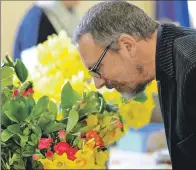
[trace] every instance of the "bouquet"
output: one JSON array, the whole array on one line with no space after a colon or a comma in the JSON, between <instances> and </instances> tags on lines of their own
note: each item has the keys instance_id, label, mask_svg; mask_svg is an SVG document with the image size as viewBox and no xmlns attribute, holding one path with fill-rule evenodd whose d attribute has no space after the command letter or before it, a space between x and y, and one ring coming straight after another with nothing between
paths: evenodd
<instances>
[{"instance_id":1,"label":"bouquet","mask_svg":"<svg viewBox=\"0 0 196 170\"><path fill-rule=\"evenodd\" d=\"M118 140L123 134L124 130L123 123L123 119L113 105L108 105L101 93L94 91L83 92L81 95L73 89L69 81L65 81L61 91L61 95L60 102L56 102L51 98L45 95L36 100L34 98L35 91L33 82L28 79L28 73L27 69L21 60L14 62L7 56L6 59L1 66L1 74L2 78L1 83L2 88L1 93L2 100L1 139L2 147L1 168L4 169L104 169L109 155L108 150L108 146Z\"/></svg>"},{"instance_id":2,"label":"bouquet","mask_svg":"<svg viewBox=\"0 0 196 170\"><path fill-rule=\"evenodd\" d=\"M36 57L36 62L35 66L29 69L30 76L34 83L34 90L35 88L34 98L37 99L44 95L46 95L56 101L56 103L60 103L61 97L61 90L65 80L70 82L74 90L81 95L84 92L97 91L97 90L94 85L92 78L88 73L88 70L84 66L79 56L78 50L76 48L72 43L70 38L67 36L66 32L62 31L57 35L53 35L49 36L47 41L35 47L36 55L29 57L28 54L34 54L34 51L27 54L26 58L31 63L28 65L32 65L30 58ZM127 101L122 97L120 93L113 89L107 89L104 87L97 92L102 94L105 100L112 105L116 105L119 109L119 114L124 117L125 120L127 120L124 124L124 130L127 132L131 125L135 128L139 128L144 126L150 122L152 111L155 106L152 94L157 92L156 81L152 81L154 82L148 86L145 92L137 95L135 99L131 101Z\"/></svg>"}]
</instances>

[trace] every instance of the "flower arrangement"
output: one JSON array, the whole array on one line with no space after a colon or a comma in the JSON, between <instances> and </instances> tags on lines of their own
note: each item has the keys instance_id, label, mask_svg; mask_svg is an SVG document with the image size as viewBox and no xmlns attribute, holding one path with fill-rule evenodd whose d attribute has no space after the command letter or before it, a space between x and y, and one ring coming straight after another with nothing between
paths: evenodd
<instances>
[{"instance_id":1,"label":"flower arrangement","mask_svg":"<svg viewBox=\"0 0 196 170\"><path fill-rule=\"evenodd\" d=\"M53 99L59 104L60 98L61 90L65 80L69 81L76 92L77 91L80 95L85 91L87 92L92 91L97 91L89 74L87 70L84 66L79 56L79 54L76 48L72 43L70 38L67 36L66 32L62 31L59 35L52 35L48 37L48 40L41 44L36 47L37 55L37 61L36 65L33 70L29 72L32 79L34 83L35 93L34 95L35 99L41 96L46 95ZM151 118L152 111L155 106L152 94L157 92L156 82L154 81L148 87L144 93L140 94L133 100L127 103L122 97L120 93L113 89L109 90L105 88L98 90L104 97L107 102L111 104L115 104L120 108L119 113L127 119L124 125L126 131L132 126L136 128L139 128L148 124ZM47 85L50 84L50 86Z\"/></svg>"},{"instance_id":2,"label":"flower arrangement","mask_svg":"<svg viewBox=\"0 0 196 170\"><path fill-rule=\"evenodd\" d=\"M108 90L104 88L97 92L91 78L81 62L77 50L65 33L63 32L58 35L49 36L48 41L37 46L38 61L33 71L29 72L21 60L13 62L8 56L1 67L2 80L1 81L2 112L1 133L2 150L1 165L1 169L104 169L109 156L108 150L108 146L119 140L130 127L139 128L148 124L154 104L152 96L152 93L156 92L156 85L154 81L146 90L145 93L137 95L133 101L125 102L119 93L114 90Z\"/></svg>"},{"instance_id":3,"label":"flower arrangement","mask_svg":"<svg viewBox=\"0 0 196 170\"><path fill-rule=\"evenodd\" d=\"M114 108L107 104L102 94L94 91L85 92L80 95L73 89L69 81L65 82L62 89L60 103L56 103L52 99L45 95L41 97L36 101L34 97L35 92L34 83L28 79L28 72L24 64L19 59L15 63L7 56L1 68L2 79L1 81L2 89L1 93L2 99L2 106L1 139L2 147L1 168L4 169L105 169L105 164L108 159L108 146L116 141L123 135L124 127L122 118ZM61 112L61 118L57 117Z\"/></svg>"}]
</instances>

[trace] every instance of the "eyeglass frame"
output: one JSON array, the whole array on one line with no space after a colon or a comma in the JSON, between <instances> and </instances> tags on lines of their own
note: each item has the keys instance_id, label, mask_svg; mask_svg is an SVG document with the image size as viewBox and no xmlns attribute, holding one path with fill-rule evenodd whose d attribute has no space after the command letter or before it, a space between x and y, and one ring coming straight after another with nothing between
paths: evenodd
<instances>
[{"instance_id":1,"label":"eyeglass frame","mask_svg":"<svg viewBox=\"0 0 196 170\"><path fill-rule=\"evenodd\" d=\"M99 67L101 62L105 56L107 52L110 48L111 46L114 42L113 41L110 43L111 44L106 47L101 55L98 60L90 70L89 68L89 74L93 76L93 77L100 78L101 78L101 75L98 71ZM98 75L100 76L97 76L97 77L90 73L94 73Z\"/></svg>"}]
</instances>

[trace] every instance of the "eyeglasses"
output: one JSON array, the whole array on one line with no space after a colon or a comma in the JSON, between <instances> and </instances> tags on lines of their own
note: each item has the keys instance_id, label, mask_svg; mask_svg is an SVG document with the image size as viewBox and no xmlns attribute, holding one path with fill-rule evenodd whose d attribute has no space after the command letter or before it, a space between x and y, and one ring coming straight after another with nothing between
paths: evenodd
<instances>
[{"instance_id":1,"label":"eyeglasses","mask_svg":"<svg viewBox=\"0 0 196 170\"><path fill-rule=\"evenodd\" d=\"M113 42L108 46L107 46L99 58L96 64L89 70L89 74L94 77L99 78L101 78L101 74L98 72L99 66L100 64L107 52L110 48L113 43Z\"/></svg>"}]
</instances>

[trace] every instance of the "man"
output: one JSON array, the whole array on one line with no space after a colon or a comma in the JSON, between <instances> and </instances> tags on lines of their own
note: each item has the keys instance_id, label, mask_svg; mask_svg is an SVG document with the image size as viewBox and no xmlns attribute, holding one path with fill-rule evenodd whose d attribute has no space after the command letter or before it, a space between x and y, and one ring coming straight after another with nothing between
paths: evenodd
<instances>
[{"instance_id":1,"label":"man","mask_svg":"<svg viewBox=\"0 0 196 170\"><path fill-rule=\"evenodd\" d=\"M100 3L94 6L85 14L76 30L74 39L77 44L83 62L88 69L91 75L94 76L94 81L97 88L105 86L109 88L114 88L127 98L132 99L138 93L144 90L146 86L155 78L158 83L158 89L161 108L164 120L167 141L174 170L196 168L196 98L196 30L180 27L170 24L161 25L147 16L145 12L139 8L127 2L108 2Z\"/></svg>"},{"instance_id":2,"label":"man","mask_svg":"<svg viewBox=\"0 0 196 170\"><path fill-rule=\"evenodd\" d=\"M77 25L79 21L79 15L76 9L77 8L75 8L79 1L36 1L32 7L28 10L19 26L18 30L14 44L14 51L13 55L14 59L20 58L21 56L21 52L27 49L37 45L37 44L42 43L47 40L48 36L53 34L57 34L62 30L66 31L69 37L73 37L73 31Z\"/></svg>"}]
</instances>

